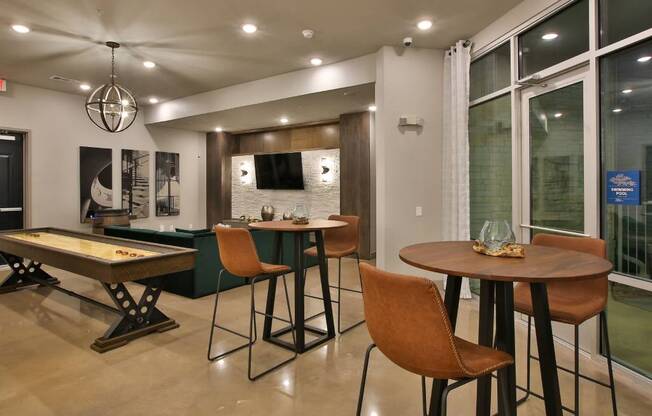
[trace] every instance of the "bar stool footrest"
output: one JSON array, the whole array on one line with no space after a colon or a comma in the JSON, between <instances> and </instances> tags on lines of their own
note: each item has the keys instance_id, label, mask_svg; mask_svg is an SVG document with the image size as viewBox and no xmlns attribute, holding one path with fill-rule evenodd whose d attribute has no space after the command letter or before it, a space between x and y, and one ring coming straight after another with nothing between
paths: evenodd
<instances>
[{"instance_id":1,"label":"bar stool footrest","mask_svg":"<svg viewBox=\"0 0 652 416\"><path fill-rule=\"evenodd\" d=\"M531 395L540 400L545 400L544 396L537 393L533 391L529 391L525 388L517 384L516 387L517 389L527 394L520 399L517 400L516 405L519 406L527 401L530 395ZM562 409L572 414L575 414L575 410L562 405ZM492 373L492 378L498 379L496 375ZM499 416L497 412L491 416Z\"/></svg>"},{"instance_id":2,"label":"bar stool footrest","mask_svg":"<svg viewBox=\"0 0 652 416\"><path fill-rule=\"evenodd\" d=\"M280 336L284 335L292 331L292 326L287 326L272 332L268 338L263 339L268 342L291 351L296 352L296 346L290 342L280 339ZM304 327L305 331L310 332L318 336L315 340L305 343L305 350L308 350L313 347L326 342L333 338L328 336L328 332L319 328L313 326L305 325Z\"/></svg>"},{"instance_id":3,"label":"bar stool footrest","mask_svg":"<svg viewBox=\"0 0 652 416\"><path fill-rule=\"evenodd\" d=\"M608 384L593 378L580 373L579 377L597 384L610 389L612 387ZM561 370L570 374L575 374L574 370L569 369L559 365L557 365L557 369ZM530 358L534 360L539 361L539 358L535 356L530 356Z\"/></svg>"}]
</instances>

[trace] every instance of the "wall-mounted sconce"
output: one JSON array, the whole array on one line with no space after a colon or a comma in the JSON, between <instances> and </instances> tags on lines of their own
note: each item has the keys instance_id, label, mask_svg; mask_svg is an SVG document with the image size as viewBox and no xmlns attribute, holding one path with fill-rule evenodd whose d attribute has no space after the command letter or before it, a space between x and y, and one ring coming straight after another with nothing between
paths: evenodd
<instances>
[{"instance_id":1,"label":"wall-mounted sconce","mask_svg":"<svg viewBox=\"0 0 652 416\"><path fill-rule=\"evenodd\" d=\"M321 181L325 183L332 183L334 179L334 172L335 164L333 159L328 157L323 157L320 159L321 173Z\"/></svg>"},{"instance_id":2,"label":"wall-mounted sconce","mask_svg":"<svg viewBox=\"0 0 652 416\"><path fill-rule=\"evenodd\" d=\"M246 185L247 185L251 184L253 179L251 163L244 161L240 163L240 180L241 184Z\"/></svg>"}]
</instances>

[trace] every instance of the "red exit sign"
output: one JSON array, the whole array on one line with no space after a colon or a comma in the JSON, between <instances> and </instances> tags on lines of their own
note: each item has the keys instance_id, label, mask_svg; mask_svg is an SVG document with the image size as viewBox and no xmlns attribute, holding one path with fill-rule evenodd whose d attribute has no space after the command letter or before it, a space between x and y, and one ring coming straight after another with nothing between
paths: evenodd
<instances>
[{"instance_id":1,"label":"red exit sign","mask_svg":"<svg viewBox=\"0 0 652 416\"><path fill-rule=\"evenodd\" d=\"M6 92L6 89L7 81L3 79L0 79L0 92Z\"/></svg>"}]
</instances>

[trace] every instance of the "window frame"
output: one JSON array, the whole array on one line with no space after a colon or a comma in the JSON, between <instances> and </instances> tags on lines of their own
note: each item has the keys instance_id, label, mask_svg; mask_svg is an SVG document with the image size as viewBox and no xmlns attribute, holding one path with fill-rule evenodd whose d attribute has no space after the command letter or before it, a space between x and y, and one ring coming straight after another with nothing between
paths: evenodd
<instances>
[{"instance_id":1,"label":"window frame","mask_svg":"<svg viewBox=\"0 0 652 416\"><path fill-rule=\"evenodd\" d=\"M589 0L589 50L579 55L535 73L541 82L588 64L589 70L589 83L590 99L587 105L591 107L591 119L585 121L594 125L592 140L598 142L598 149L601 149L600 124L600 90L599 63L600 58L610 54L627 48L641 42L652 39L652 28L606 46L600 47L599 6L600 0ZM509 42L511 51L511 84L507 87L469 102L469 108L509 93L512 95L511 105L512 109L512 168L520 166L521 160L519 154L521 147L520 141L521 127L513 120L520 120L520 109L521 105L520 90L528 86L524 84L527 79L519 79L518 39L519 35L567 8L578 0L563 0L547 7L539 13L498 38L479 49L471 51L471 63ZM597 208L591 219L591 235L603 237L602 221L601 192L599 192L592 204ZM610 274L610 280L621 283L626 279L630 285L652 292L652 282L614 272ZM520 216L520 181L518 175L514 173L512 187L513 209L513 225L517 227ZM596 175L596 186L601 190L602 162L600 152L592 156L600 168Z\"/></svg>"},{"instance_id":2,"label":"window frame","mask_svg":"<svg viewBox=\"0 0 652 416\"><path fill-rule=\"evenodd\" d=\"M587 140L595 140L597 152L588 156L595 159L596 172L594 185L598 190L591 200L594 208L591 218L587 218L587 230L595 237L604 237L602 219L602 180L603 164L601 152L602 144L600 125L601 120L600 83L600 58L642 42L652 39L652 28L648 29L606 46L600 46L600 37L599 0L589 0L589 50L581 54L535 73L538 77L537 82L542 82L584 66L588 67L587 85L589 93L587 97L590 117L584 123L591 123L593 133ZM513 226L518 228L521 215L521 192L520 167L522 163L521 156L521 123L516 121L521 119L521 90L528 87L527 78L519 79L518 36L533 27L569 6L577 0L560 0L543 8L541 11L480 48L472 50L471 57L472 62L491 52L506 42L510 42L511 56L511 82L509 86L501 90L476 99L469 103L469 108L509 93L511 97L512 127L512 202ZM609 281L622 284L646 291L652 292L652 280L648 281L612 271L609 275ZM614 362L616 366L642 381L650 383L650 379L620 363ZM592 355L594 359L606 361L600 352L601 336L596 336L595 345ZM597 321L594 329L596 334L600 333Z\"/></svg>"}]
</instances>

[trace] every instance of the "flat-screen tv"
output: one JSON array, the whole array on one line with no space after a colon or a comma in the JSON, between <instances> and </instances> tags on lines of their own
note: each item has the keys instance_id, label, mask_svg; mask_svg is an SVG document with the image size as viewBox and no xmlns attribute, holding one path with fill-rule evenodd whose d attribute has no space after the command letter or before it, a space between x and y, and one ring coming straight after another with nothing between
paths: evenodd
<instances>
[{"instance_id":1,"label":"flat-screen tv","mask_svg":"<svg viewBox=\"0 0 652 416\"><path fill-rule=\"evenodd\" d=\"M255 164L257 189L304 189L304 185L301 153L281 153L275 154L255 155Z\"/></svg>"}]
</instances>

